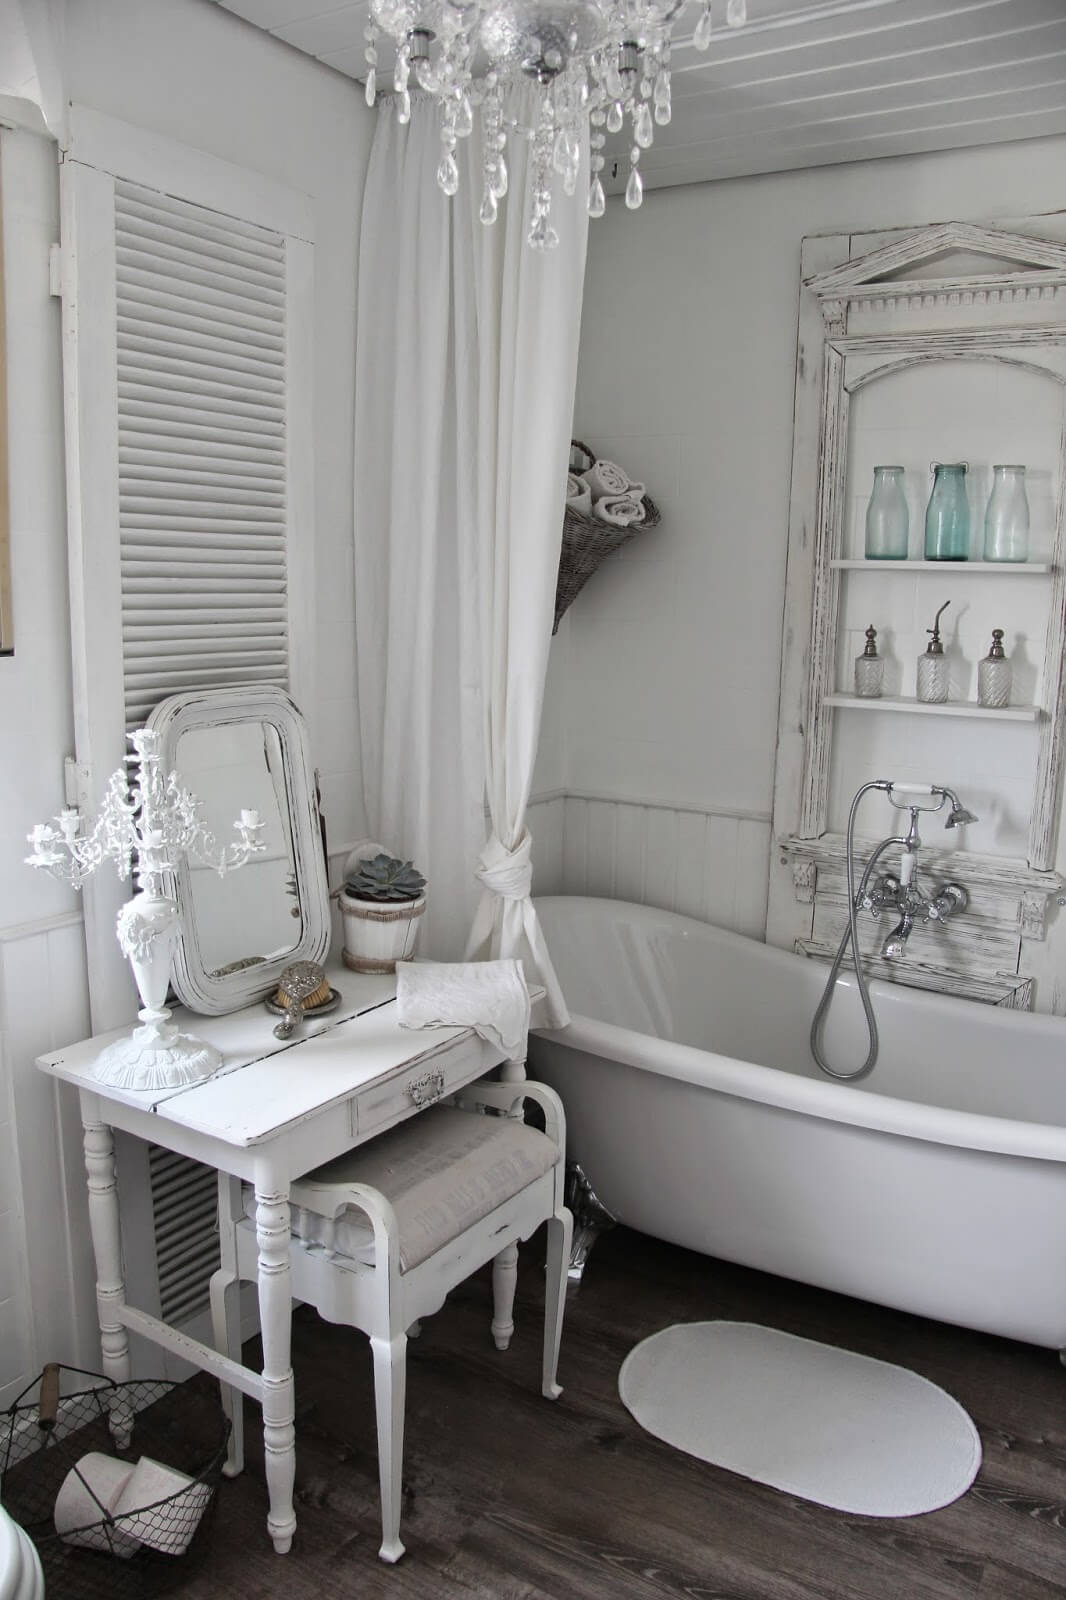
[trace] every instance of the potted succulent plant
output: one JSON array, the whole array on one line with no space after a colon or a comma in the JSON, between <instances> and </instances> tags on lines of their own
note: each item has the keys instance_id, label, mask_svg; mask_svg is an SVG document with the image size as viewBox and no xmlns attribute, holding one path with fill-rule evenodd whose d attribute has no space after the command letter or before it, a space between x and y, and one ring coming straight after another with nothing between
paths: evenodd
<instances>
[{"instance_id":1,"label":"potted succulent plant","mask_svg":"<svg viewBox=\"0 0 1066 1600\"><path fill-rule=\"evenodd\" d=\"M412 863L382 853L358 860L348 872L338 899L343 917L344 945L342 955L345 965L355 971L381 973L394 972L397 960L407 959L413 953L420 919L425 909L425 879Z\"/></svg>"}]
</instances>

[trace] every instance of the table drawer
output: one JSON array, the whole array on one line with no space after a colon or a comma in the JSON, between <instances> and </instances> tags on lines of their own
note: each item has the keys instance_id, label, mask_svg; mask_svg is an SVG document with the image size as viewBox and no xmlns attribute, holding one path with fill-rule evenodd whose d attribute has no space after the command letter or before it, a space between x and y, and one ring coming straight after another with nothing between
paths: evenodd
<instances>
[{"instance_id":1,"label":"table drawer","mask_svg":"<svg viewBox=\"0 0 1066 1600\"><path fill-rule=\"evenodd\" d=\"M468 1038L450 1049L442 1050L407 1067L385 1082L374 1084L356 1097L352 1107L353 1133L361 1140L380 1132L471 1082L491 1068L497 1060L479 1038Z\"/></svg>"}]
</instances>

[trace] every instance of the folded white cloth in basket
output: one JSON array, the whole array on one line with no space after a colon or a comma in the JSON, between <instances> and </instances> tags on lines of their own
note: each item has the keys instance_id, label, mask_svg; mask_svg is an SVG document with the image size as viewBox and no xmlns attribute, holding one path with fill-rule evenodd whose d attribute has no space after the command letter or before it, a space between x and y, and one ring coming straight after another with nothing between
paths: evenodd
<instances>
[{"instance_id":1,"label":"folded white cloth in basket","mask_svg":"<svg viewBox=\"0 0 1066 1600\"><path fill-rule=\"evenodd\" d=\"M593 515L601 521L622 527L640 523L645 519L645 510L642 500L630 492L622 495L612 496L603 496L594 502Z\"/></svg>"},{"instance_id":2,"label":"folded white cloth in basket","mask_svg":"<svg viewBox=\"0 0 1066 1600\"><path fill-rule=\"evenodd\" d=\"M396 962L397 1014L400 1026L413 1029L435 1026L472 1027L479 1036L491 1042L510 1059L524 1058L530 1019L530 998L520 961L514 958L490 961L465 963Z\"/></svg>"},{"instance_id":3,"label":"folded white cloth in basket","mask_svg":"<svg viewBox=\"0 0 1066 1600\"><path fill-rule=\"evenodd\" d=\"M630 480L627 474L618 464L606 459L596 459L591 467L581 474L591 492L593 501L602 496L624 494L630 488Z\"/></svg>"},{"instance_id":4,"label":"folded white cloth in basket","mask_svg":"<svg viewBox=\"0 0 1066 1600\"><path fill-rule=\"evenodd\" d=\"M579 513L590 514L592 509L592 495L588 484L579 476L573 473L568 473L567 480L566 507Z\"/></svg>"}]
</instances>

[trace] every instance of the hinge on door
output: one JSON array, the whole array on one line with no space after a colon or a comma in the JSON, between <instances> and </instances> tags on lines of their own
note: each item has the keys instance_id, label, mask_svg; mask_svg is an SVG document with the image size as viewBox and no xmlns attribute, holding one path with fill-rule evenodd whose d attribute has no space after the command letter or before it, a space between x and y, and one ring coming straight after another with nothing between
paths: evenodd
<instances>
[{"instance_id":1,"label":"hinge on door","mask_svg":"<svg viewBox=\"0 0 1066 1600\"><path fill-rule=\"evenodd\" d=\"M63 294L63 261L62 246L56 242L49 246L49 292L51 296L62 298Z\"/></svg>"},{"instance_id":2,"label":"hinge on door","mask_svg":"<svg viewBox=\"0 0 1066 1600\"><path fill-rule=\"evenodd\" d=\"M87 792L89 780L89 769L87 765L79 765L74 757L65 757L64 762L64 797L66 806L73 809L79 809L81 796Z\"/></svg>"}]
</instances>

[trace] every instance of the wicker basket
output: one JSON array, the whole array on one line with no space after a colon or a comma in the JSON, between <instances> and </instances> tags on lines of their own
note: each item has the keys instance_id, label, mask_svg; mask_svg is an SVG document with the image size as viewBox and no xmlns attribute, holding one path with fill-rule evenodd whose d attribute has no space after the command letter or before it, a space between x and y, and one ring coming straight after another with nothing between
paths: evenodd
<instances>
[{"instance_id":1,"label":"wicker basket","mask_svg":"<svg viewBox=\"0 0 1066 1600\"><path fill-rule=\"evenodd\" d=\"M556 595L553 634L557 632L560 621L566 610L602 562L640 531L658 525L661 513L646 493L642 498L645 515L641 522L622 527L606 523L596 517L567 507L564 513L562 541ZM575 439L571 444L571 470L581 472L591 467L596 457L583 442Z\"/></svg>"},{"instance_id":2,"label":"wicker basket","mask_svg":"<svg viewBox=\"0 0 1066 1600\"><path fill-rule=\"evenodd\" d=\"M48 1600L145 1600L185 1584L210 1547L211 1523L230 1428L218 1407L217 1391L201 1385L148 1380L114 1384L100 1375L52 1365L0 1417L0 1494L5 1508L31 1539L40 1557ZM189 1486L124 1515L108 1515L87 1495L91 1507L84 1524L60 1537L53 1519L58 1491L72 1472L79 1476L87 1452L99 1452L130 1468L141 1454L194 1481ZM133 1429L127 1448L120 1450L114 1434L124 1441L128 1427Z\"/></svg>"}]
</instances>

